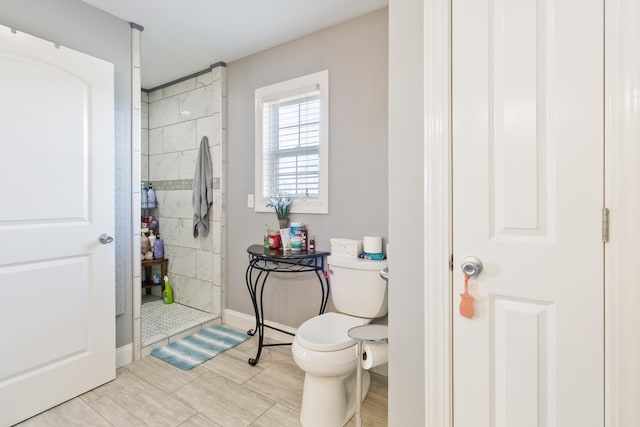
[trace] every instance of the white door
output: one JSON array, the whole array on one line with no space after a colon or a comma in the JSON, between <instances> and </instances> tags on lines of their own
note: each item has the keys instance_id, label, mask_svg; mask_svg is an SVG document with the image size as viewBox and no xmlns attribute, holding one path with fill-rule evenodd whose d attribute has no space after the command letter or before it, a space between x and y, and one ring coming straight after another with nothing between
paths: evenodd
<instances>
[{"instance_id":1,"label":"white door","mask_svg":"<svg viewBox=\"0 0 640 427\"><path fill-rule=\"evenodd\" d=\"M0 26L0 296L2 303L0 318L0 425L9 425L29 417L115 378L114 244L100 244L98 237L103 233L114 234L113 152L114 148L113 66L109 63L28 35Z\"/></svg>"},{"instance_id":2,"label":"white door","mask_svg":"<svg viewBox=\"0 0 640 427\"><path fill-rule=\"evenodd\" d=\"M603 194L603 0L454 0L452 13L453 229L454 426L464 427L602 426L604 421L603 393L603 247L601 236L601 214ZM477 256L484 264L484 271L470 282L470 294L475 298L473 319L460 316L458 308L465 281L459 265L465 256Z\"/></svg>"}]
</instances>

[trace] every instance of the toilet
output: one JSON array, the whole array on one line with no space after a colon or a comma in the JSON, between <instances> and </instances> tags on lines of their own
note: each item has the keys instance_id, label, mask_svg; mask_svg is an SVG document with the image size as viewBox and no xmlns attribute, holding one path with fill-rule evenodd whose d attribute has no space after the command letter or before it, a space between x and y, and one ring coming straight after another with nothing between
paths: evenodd
<instances>
[{"instance_id":1,"label":"toilet","mask_svg":"<svg viewBox=\"0 0 640 427\"><path fill-rule=\"evenodd\" d=\"M380 276L380 271L387 266L387 261L376 261L354 258L328 256L327 261L329 267L332 302L338 312L329 312L312 318L306 321L298 328L292 347L294 362L305 372L305 376L300 421L303 427L340 427L345 425L354 414L356 406L355 397L356 393L357 341L348 336L348 330L353 327L368 324L374 319L387 315L387 281ZM363 371L362 380L362 394L363 400L368 391L370 383L369 371Z\"/></svg>"}]
</instances>

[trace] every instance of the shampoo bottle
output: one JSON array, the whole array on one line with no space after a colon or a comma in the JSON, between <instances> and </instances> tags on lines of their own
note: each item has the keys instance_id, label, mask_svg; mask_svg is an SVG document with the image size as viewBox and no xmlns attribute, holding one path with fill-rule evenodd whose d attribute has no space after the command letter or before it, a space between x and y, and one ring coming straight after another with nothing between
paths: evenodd
<instances>
[{"instance_id":1,"label":"shampoo bottle","mask_svg":"<svg viewBox=\"0 0 640 427\"><path fill-rule=\"evenodd\" d=\"M173 297L172 290L169 284L169 281L168 276L165 275L164 278L163 302L165 304L169 304L173 303Z\"/></svg>"},{"instance_id":2,"label":"shampoo bottle","mask_svg":"<svg viewBox=\"0 0 640 427\"><path fill-rule=\"evenodd\" d=\"M147 207L152 209L157 207L156 206L157 202L156 201L156 195L151 183L149 183L149 186L147 190Z\"/></svg>"},{"instance_id":3,"label":"shampoo bottle","mask_svg":"<svg viewBox=\"0 0 640 427\"><path fill-rule=\"evenodd\" d=\"M149 207L148 204L148 190L143 183L142 185L141 183L141 207L142 209L146 209Z\"/></svg>"},{"instance_id":4,"label":"shampoo bottle","mask_svg":"<svg viewBox=\"0 0 640 427\"><path fill-rule=\"evenodd\" d=\"M157 235L156 238L153 250L153 257L156 259L163 259L164 257L164 248L163 241L161 240L159 235Z\"/></svg>"}]
</instances>

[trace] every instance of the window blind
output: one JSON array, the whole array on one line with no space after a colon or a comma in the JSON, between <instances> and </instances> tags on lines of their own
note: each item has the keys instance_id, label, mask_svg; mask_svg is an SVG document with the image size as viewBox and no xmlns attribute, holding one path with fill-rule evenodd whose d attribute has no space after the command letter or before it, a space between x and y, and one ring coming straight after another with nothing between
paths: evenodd
<instances>
[{"instance_id":1,"label":"window blind","mask_svg":"<svg viewBox=\"0 0 640 427\"><path fill-rule=\"evenodd\" d=\"M263 164L263 197L269 197L279 194L284 194L299 198L313 199L320 196L320 95L319 88L315 87L310 90L278 99L263 102L262 106Z\"/></svg>"}]
</instances>

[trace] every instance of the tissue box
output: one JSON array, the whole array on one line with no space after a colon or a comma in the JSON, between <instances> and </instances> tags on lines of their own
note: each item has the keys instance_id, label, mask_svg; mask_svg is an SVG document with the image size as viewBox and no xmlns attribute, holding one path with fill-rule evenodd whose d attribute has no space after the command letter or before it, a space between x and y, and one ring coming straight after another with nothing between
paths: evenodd
<instances>
[{"instance_id":1,"label":"tissue box","mask_svg":"<svg viewBox=\"0 0 640 427\"><path fill-rule=\"evenodd\" d=\"M330 238L331 251L331 255L341 257L345 257L358 258L359 254L363 252L363 245L361 240L340 238Z\"/></svg>"}]
</instances>

